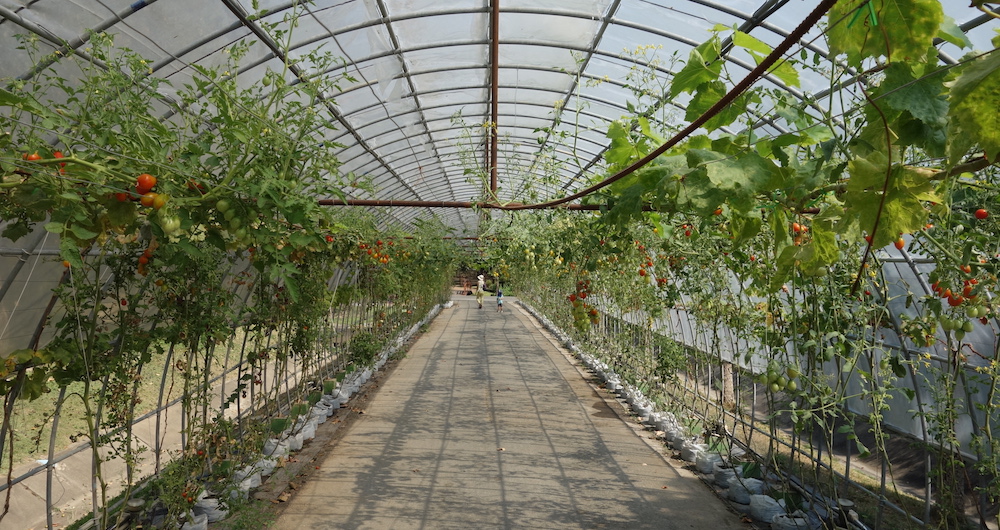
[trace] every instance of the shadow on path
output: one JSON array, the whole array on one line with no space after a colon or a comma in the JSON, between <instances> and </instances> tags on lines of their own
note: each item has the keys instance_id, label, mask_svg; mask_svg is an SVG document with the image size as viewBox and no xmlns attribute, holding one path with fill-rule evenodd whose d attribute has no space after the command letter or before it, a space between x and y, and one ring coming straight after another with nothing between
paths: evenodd
<instances>
[{"instance_id":1,"label":"shadow on path","mask_svg":"<svg viewBox=\"0 0 1000 530\"><path fill-rule=\"evenodd\" d=\"M617 401L591 386L550 337L510 299L505 313L477 307L473 298L457 296L456 305L443 311L411 348L353 424L281 512L275 528L357 529L584 528L710 528L719 530L745 528L736 515L691 473L671 464L616 413Z\"/></svg>"}]
</instances>

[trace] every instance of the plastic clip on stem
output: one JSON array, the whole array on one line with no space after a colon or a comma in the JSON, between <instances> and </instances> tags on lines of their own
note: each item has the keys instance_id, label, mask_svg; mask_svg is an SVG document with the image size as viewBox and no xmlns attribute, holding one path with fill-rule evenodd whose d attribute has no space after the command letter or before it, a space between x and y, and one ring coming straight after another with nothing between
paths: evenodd
<instances>
[{"instance_id":1,"label":"plastic clip on stem","mask_svg":"<svg viewBox=\"0 0 1000 530\"><path fill-rule=\"evenodd\" d=\"M873 0L868 0L865 4L865 6L859 7L846 27L851 28L859 18L866 7L869 14L869 18L872 26L878 26L878 21L877 14L873 4Z\"/></svg>"}]
</instances>

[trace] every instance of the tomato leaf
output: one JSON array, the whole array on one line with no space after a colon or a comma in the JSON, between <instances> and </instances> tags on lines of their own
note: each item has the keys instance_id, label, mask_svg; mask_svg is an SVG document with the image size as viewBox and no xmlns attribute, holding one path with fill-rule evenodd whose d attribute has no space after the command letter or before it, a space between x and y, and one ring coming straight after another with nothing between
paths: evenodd
<instances>
[{"instance_id":1,"label":"tomato leaf","mask_svg":"<svg viewBox=\"0 0 1000 530\"><path fill-rule=\"evenodd\" d=\"M947 124L948 102L945 96L945 89L941 75L932 76L916 79L908 65L904 63L895 63L886 68L886 77L880 88L885 95L885 101L894 109L906 111L918 119L931 126L942 127Z\"/></svg>"},{"instance_id":2,"label":"tomato leaf","mask_svg":"<svg viewBox=\"0 0 1000 530\"><path fill-rule=\"evenodd\" d=\"M845 207L843 223L857 222L860 230L870 234L878 222L878 228L873 240L873 247L880 248L896 240L901 233L911 233L922 229L926 224L929 213L923 202L940 202L941 198L936 193L933 184L925 174L915 169L897 165L888 171L888 160L882 152L873 152L867 159L856 158L849 163L850 178L844 198ZM884 202L882 188L887 188ZM881 218L878 214L881 208Z\"/></svg>"},{"instance_id":3,"label":"tomato leaf","mask_svg":"<svg viewBox=\"0 0 1000 530\"><path fill-rule=\"evenodd\" d=\"M698 86L692 99L688 104L684 118L689 121L695 120L707 111L721 99L726 93L726 86L720 81L716 80ZM760 96L755 92L748 92L741 95L735 100L720 111L703 125L706 130L712 131L730 124L740 117L752 103L760 103Z\"/></svg>"},{"instance_id":4,"label":"tomato leaf","mask_svg":"<svg viewBox=\"0 0 1000 530\"><path fill-rule=\"evenodd\" d=\"M1000 106L1000 51L993 51L985 57L978 59L966 66L951 86L950 96L951 136L957 138L967 135L984 150L987 158L995 162L1000 152L1000 115L997 111ZM955 142L951 148L952 161L963 156L966 152L954 149L962 145Z\"/></svg>"},{"instance_id":5,"label":"tomato leaf","mask_svg":"<svg viewBox=\"0 0 1000 530\"><path fill-rule=\"evenodd\" d=\"M756 64L760 64L766 56L772 52L772 48L765 43L741 31L736 31L733 36L733 43L737 46L744 48L753 58ZM768 74L777 78L787 86L798 87L800 83L798 71L787 61L778 61L771 69Z\"/></svg>"},{"instance_id":6,"label":"tomato leaf","mask_svg":"<svg viewBox=\"0 0 1000 530\"><path fill-rule=\"evenodd\" d=\"M70 232L76 237L81 240L87 241L95 238L100 234L77 224L69 225Z\"/></svg>"},{"instance_id":7,"label":"tomato leaf","mask_svg":"<svg viewBox=\"0 0 1000 530\"><path fill-rule=\"evenodd\" d=\"M939 33L944 17L942 5L938 0L871 0L878 17L876 26L872 21L861 19L869 17L865 1L840 2L829 11L828 18L830 28L828 33L831 55L846 55L848 64L853 67L861 67L864 58L890 57L895 61L921 60ZM862 9L859 18L854 18L857 9Z\"/></svg>"},{"instance_id":8,"label":"tomato leaf","mask_svg":"<svg viewBox=\"0 0 1000 530\"><path fill-rule=\"evenodd\" d=\"M671 84L671 99L682 93L696 91L700 85L717 80L721 72L723 61L718 60L721 49L721 45L718 35L714 36L691 51L687 63L674 77Z\"/></svg>"},{"instance_id":9,"label":"tomato leaf","mask_svg":"<svg viewBox=\"0 0 1000 530\"><path fill-rule=\"evenodd\" d=\"M623 123L619 121L613 121L609 126L606 135L610 140L610 144L604 156L605 160L611 168L623 167L642 156L637 150L630 138L630 134Z\"/></svg>"},{"instance_id":10,"label":"tomato leaf","mask_svg":"<svg viewBox=\"0 0 1000 530\"><path fill-rule=\"evenodd\" d=\"M939 38L961 48L973 48L973 44L966 34L951 16L944 15L938 35Z\"/></svg>"}]
</instances>

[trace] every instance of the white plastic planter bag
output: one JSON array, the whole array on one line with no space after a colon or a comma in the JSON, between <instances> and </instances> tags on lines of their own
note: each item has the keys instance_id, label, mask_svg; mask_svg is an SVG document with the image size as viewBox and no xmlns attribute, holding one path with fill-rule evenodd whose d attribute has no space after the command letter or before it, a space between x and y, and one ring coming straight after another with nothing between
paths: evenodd
<instances>
[{"instance_id":1,"label":"white plastic planter bag","mask_svg":"<svg viewBox=\"0 0 1000 530\"><path fill-rule=\"evenodd\" d=\"M705 451L700 454L695 460L696 469L701 473L714 475L715 465L721 462L721 456L717 453L713 453Z\"/></svg>"},{"instance_id":2,"label":"white plastic planter bag","mask_svg":"<svg viewBox=\"0 0 1000 530\"><path fill-rule=\"evenodd\" d=\"M308 440L312 440L315 436L316 431L317 427L317 422L314 420L309 420L302 428L301 434L303 441Z\"/></svg>"},{"instance_id":3,"label":"white plastic planter bag","mask_svg":"<svg viewBox=\"0 0 1000 530\"><path fill-rule=\"evenodd\" d=\"M195 503L192 509L196 516L201 515L206 515L208 524L223 520L228 515L228 511L221 508L218 499L212 498L206 498Z\"/></svg>"},{"instance_id":4,"label":"white plastic planter bag","mask_svg":"<svg viewBox=\"0 0 1000 530\"><path fill-rule=\"evenodd\" d=\"M740 504L749 504L751 495L758 494L762 491L763 485L763 481L753 478L745 478L737 476L729 479L729 489L728 493L730 500Z\"/></svg>"},{"instance_id":5,"label":"white plastic planter bag","mask_svg":"<svg viewBox=\"0 0 1000 530\"><path fill-rule=\"evenodd\" d=\"M240 483L242 489L249 489L259 487L262 482L261 472L253 466L247 466L236 471L234 475L234 481Z\"/></svg>"},{"instance_id":6,"label":"white plastic planter bag","mask_svg":"<svg viewBox=\"0 0 1000 530\"><path fill-rule=\"evenodd\" d=\"M322 404L318 403L310 411L310 421L316 421L317 425L325 423L329 415L329 407Z\"/></svg>"},{"instance_id":7,"label":"white plastic planter bag","mask_svg":"<svg viewBox=\"0 0 1000 530\"><path fill-rule=\"evenodd\" d=\"M681 430L676 426L668 426L662 430L664 430L664 437L666 441L671 442L680 436Z\"/></svg>"},{"instance_id":8,"label":"white plastic planter bag","mask_svg":"<svg viewBox=\"0 0 1000 530\"><path fill-rule=\"evenodd\" d=\"M276 468L277 462L276 458L264 457L255 464L254 463L254 468L259 471L262 477L268 476L273 473L274 469Z\"/></svg>"},{"instance_id":9,"label":"white plastic planter bag","mask_svg":"<svg viewBox=\"0 0 1000 530\"><path fill-rule=\"evenodd\" d=\"M304 440L302 432L300 432L294 435L288 437L289 450L293 452L298 451L302 449Z\"/></svg>"},{"instance_id":10,"label":"white plastic planter bag","mask_svg":"<svg viewBox=\"0 0 1000 530\"><path fill-rule=\"evenodd\" d=\"M208 516L204 514L199 515L195 515L192 520L184 524L181 528L181 530L207 530L208 526Z\"/></svg>"},{"instance_id":11,"label":"white plastic planter bag","mask_svg":"<svg viewBox=\"0 0 1000 530\"><path fill-rule=\"evenodd\" d=\"M771 523L774 517L785 513L784 509L778 501L767 495L754 494L750 496L750 514L753 519L758 521Z\"/></svg>"},{"instance_id":12,"label":"white plastic planter bag","mask_svg":"<svg viewBox=\"0 0 1000 530\"><path fill-rule=\"evenodd\" d=\"M689 440L683 444L681 451L681 458L687 462L696 462L697 458L706 450L706 446L703 444L699 444Z\"/></svg>"},{"instance_id":13,"label":"white plastic planter bag","mask_svg":"<svg viewBox=\"0 0 1000 530\"><path fill-rule=\"evenodd\" d=\"M810 525L808 519L804 517L796 516L785 514L778 514L771 521L771 530L810 530Z\"/></svg>"},{"instance_id":14,"label":"white plastic planter bag","mask_svg":"<svg viewBox=\"0 0 1000 530\"><path fill-rule=\"evenodd\" d=\"M287 456L290 450L289 444L287 440L279 440L275 438L270 438L264 443L263 453L265 456L277 458Z\"/></svg>"},{"instance_id":15,"label":"white plastic planter bag","mask_svg":"<svg viewBox=\"0 0 1000 530\"><path fill-rule=\"evenodd\" d=\"M716 463L713 476L715 484L722 488L728 488L730 479L736 477L736 469L731 467L725 467Z\"/></svg>"}]
</instances>

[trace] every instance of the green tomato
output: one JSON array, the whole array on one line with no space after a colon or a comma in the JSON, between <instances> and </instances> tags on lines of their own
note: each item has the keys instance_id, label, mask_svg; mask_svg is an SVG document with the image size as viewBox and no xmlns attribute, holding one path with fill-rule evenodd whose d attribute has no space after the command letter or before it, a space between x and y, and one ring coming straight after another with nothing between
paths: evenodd
<instances>
[{"instance_id":1,"label":"green tomato","mask_svg":"<svg viewBox=\"0 0 1000 530\"><path fill-rule=\"evenodd\" d=\"M175 215L168 215L160 215L160 226L165 235L171 235L180 229L181 222L180 218Z\"/></svg>"},{"instance_id":2,"label":"green tomato","mask_svg":"<svg viewBox=\"0 0 1000 530\"><path fill-rule=\"evenodd\" d=\"M226 199L220 199L216 204L216 208L220 213L225 213L229 210L231 206L230 202Z\"/></svg>"},{"instance_id":3,"label":"green tomato","mask_svg":"<svg viewBox=\"0 0 1000 530\"><path fill-rule=\"evenodd\" d=\"M769 390L773 393L778 393L781 389L781 387L776 383L771 383L769 386Z\"/></svg>"},{"instance_id":4,"label":"green tomato","mask_svg":"<svg viewBox=\"0 0 1000 530\"><path fill-rule=\"evenodd\" d=\"M793 366L790 366L786 368L786 373L790 381L791 380L797 378L800 374L800 372L798 368Z\"/></svg>"},{"instance_id":5,"label":"green tomato","mask_svg":"<svg viewBox=\"0 0 1000 530\"><path fill-rule=\"evenodd\" d=\"M793 380L789 380L785 386L785 390L789 392L795 392L797 389L797 383Z\"/></svg>"},{"instance_id":6,"label":"green tomato","mask_svg":"<svg viewBox=\"0 0 1000 530\"><path fill-rule=\"evenodd\" d=\"M989 313L989 309L984 304L983 306L979 306L977 310L977 317L980 318L986 317Z\"/></svg>"},{"instance_id":7,"label":"green tomato","mask_svg":"<svg viewBox=\"0 0 1000 530\"><path fill-rule=\"evenodd\" d=\"M977 318L978 316L979 308L975 306L971 306L967 308L965 313L968 318Z\"/></svg>"},{"instance_id":8,"label":"green tomato","mask_svg":"<svg viewBox=\"0 0 1000 530\"><path fill-rule=\"evenodd\" d=\"M974 326L972 322L973 321L966 320L962 325L962 330L965 332L971 332L974 330Z\"/></svg>"}]
</instances>

